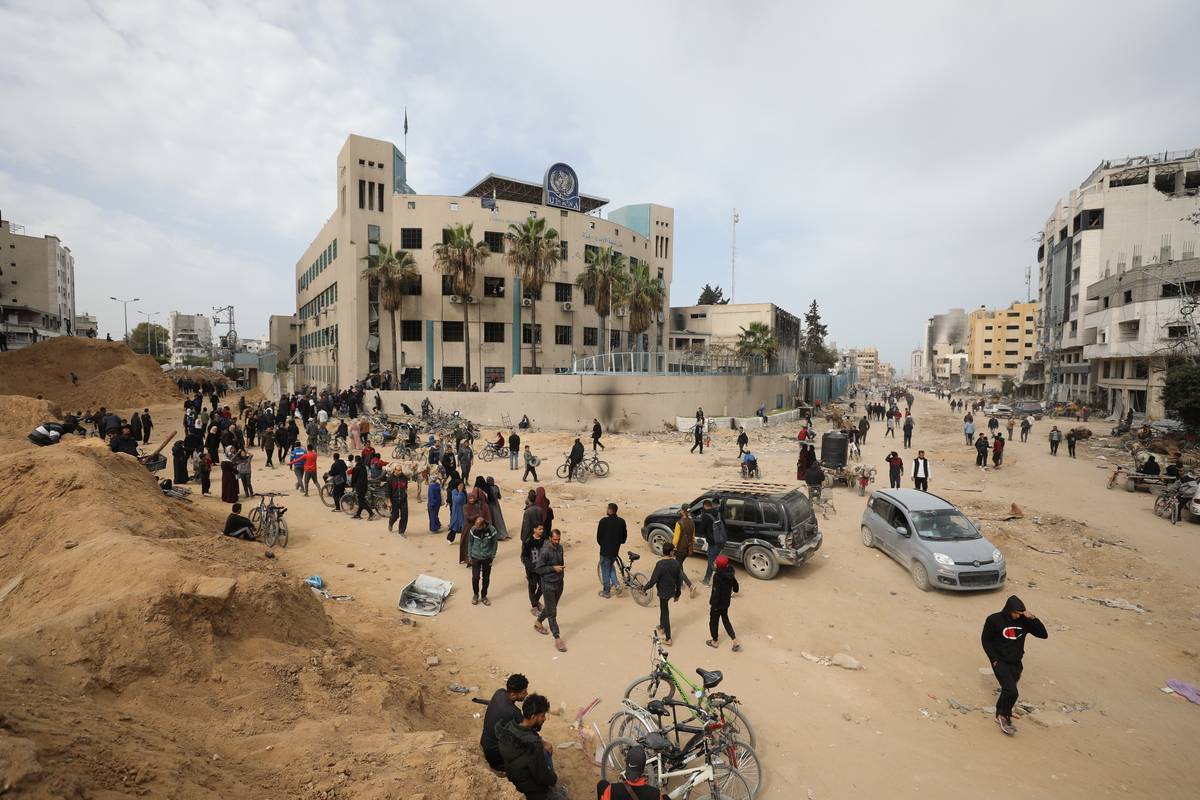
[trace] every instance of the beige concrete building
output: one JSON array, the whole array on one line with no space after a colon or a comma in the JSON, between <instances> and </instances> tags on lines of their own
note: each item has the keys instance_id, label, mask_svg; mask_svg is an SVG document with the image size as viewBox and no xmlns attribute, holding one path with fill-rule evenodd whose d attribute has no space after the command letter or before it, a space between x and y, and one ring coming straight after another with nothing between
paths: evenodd
<instances>
[{"instance_id":1,"label":"beige concrete building","mask_svg":"<svg viewBox=\"0 0 1200 800\"><path fill-rule=\"evenodd\" d=\"M602 344L600 320L590 300L575 286L589 248L612 247L633 262L645 263L669 293L674 247L673 209L653 204L622 207L602 217L605 199L579 192L580 182L571 168L555 163L541 182L489 175L461 195L418 195L406 182L406 159L391 142L351 134L338 154L335 173L335 210L295 265L299 333L297 365L304 382L345 386L370 373L391 370L393 362L389 319L362 273L368 258L382 243L413 254L421 274L396 316L401 384L426 388L436 381L449 388L463 382L468 358L473 382L483 387L504 381L516 373L531 371L535 350L539 372L569 371L574 358L600 351L662 348L666 306L638 342L628 328L628 317L619 310L608 318ZM562 239L562 259L538 298L526 297L504 258L508 227L536 216L546 218ZM480 272L475 292L462 304L434 267L434 246L443 241L443 232L457 224L471 225L477 241L486 241L493 254ZM466 351L464 327L469 325L470 353ZM536 303L537 329L530 319Z\"/></svg>"},{"instance_id":2,"label":"beige concrete building","mask_svg":"<svg viewBox=\"0 0 1200 800\"><path fill-rule=\"evenodd\" d=\"M298 356L299 346L299 333L300 325L298 317L294 315L270 315L268 325L268 335L267 340L269 349L275 351L278 357L278 363L282 365L288 364Z\"/></svg>"},{"instance_id":3,"label":"beige concrete building","mask_svg":"<svg viewBox=\"0 0 1200 800\"><path fill-rule=\"evenodd\" d=\"M74 335L87 338L96 338L98 331L98 323L97 318L93 315L84 313L75 315Z\"/></svg>"},{"instance_id":4,"label":"beige concrete building","mask_svg":"<svg viewBox=\"0 0 1200 800\"><path fill-rule=\"evenodd\" d=\"M969 383L974 391L999 390L1005 378L1015 380L1022 362L1031 361L1036 353L1036 322L1038 309L1037 302L1013 303L1006 309L990 310L982 307L968 315L967 347Z\"/></svg>"},{"instance_id":5,"label":"beige concrete building","mask_svg":"<svg viewBox=\"0 0 1200 800\"><path fill-rule=\"evenodd\" d=\"M670 327L668 347L671 351L704 351L714 349L731 353L735 351L743 329L748 329L752 323L763 323L770 329L779 347L774 367L779 371L794 371L799 363L802 343L802 324L798 317L771 303L746 303L742 304L719 304L670 307Z\"/></svg>"},{"instance_id":6,"label":"beige concrete building","mask_svg":"<svg viewBox=\"0 0 1200 800\"><path fill-rule=\"evenodd\" d=\"M22 226L0 218L0 331L5 333L8 348L16 349L46 338L73 334L75 319L75 305L74 260L71 252L55 235L38 236L26 235Z\"/></svg>"},{"instance_id":7,"label":"beige concrete building","mask_svg":"<svg viewBox=\"0 0 1200 800\"><path fill-rule=\"evenodd\" d=\"M170 344L170 363L176 366L183 365L186 359L211 358L213 354L212 329L211 319L206 314L187 314L171 310L168 320L168 332Z\"/></svg>"},{"instance_id":8,"label":"beige concrete building","mask_svg":"<svg viewBox=\"0 0 1200 800\"><path fill-rule=\"evenodd\" d=\"M1147 266L1195 258L1198 230L1189 217L1200 211L1200 148L1102 161L1083 182L1058 202L1046 221L1038 248L1041 369L1030 369L1030 379L1043 387L1044 399L1052 401L1085 401L1099 408L1110 399L1107 391L1097 391L1097 372L1089 362L1085 348L1096 343L1099 327L1086 325L1086 316L1100 309L1101 297L1089 298L1088 288L1104 279Z\"/></svg>"}]
</instances>

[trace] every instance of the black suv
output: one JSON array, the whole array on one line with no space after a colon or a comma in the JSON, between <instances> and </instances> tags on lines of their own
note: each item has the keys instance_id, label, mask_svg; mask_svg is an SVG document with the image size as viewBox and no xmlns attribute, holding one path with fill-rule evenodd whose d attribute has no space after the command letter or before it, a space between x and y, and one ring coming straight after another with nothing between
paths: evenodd
<instances>
[{"instance_id":1,"label":"black suv","mask_svg":"<svg viewBox=\"0 0 1200 800\"><path fill-rule=\"evenodd\" d=\"M780 564L800 565L821 547L822 536L808 498L796 487L755 481L737 481L716 485L690 503L687 509L694 520L701 514L703 501L708 499L724 521L728 540L722 553L731 559L741 562L750 574L758 579L769 580L777 575ZM663 545L672 542L680 506L676 505L654 511L643 520L642 535L655 553L661 555ZM709 543L697 535L694 551L707 553Z\"/></svg>"}]
</instances>

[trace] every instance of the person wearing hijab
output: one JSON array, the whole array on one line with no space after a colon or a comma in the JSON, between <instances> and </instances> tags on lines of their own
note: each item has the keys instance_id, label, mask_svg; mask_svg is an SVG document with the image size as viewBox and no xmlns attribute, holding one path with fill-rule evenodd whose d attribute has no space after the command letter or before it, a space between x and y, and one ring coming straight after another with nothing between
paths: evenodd
<instances>
[{"instance_id":1,"label":"person wearing hijab","mask_svg":"<svg viewBox=\"0 0 1200 800\"><path fill-rule=\"evenodd\" d=\"M450 507L450 519L448 529L447 542L454 543L456 534L465 532L465 509L467 494L461 480L452 480L448 499ZM465 560L459 562L465 563Z\"/></svg>"},{"instance_id":2,"label":"person wearing hijab","mask_svg":"<svg viewBox=\"0 0 1200 800\"><path fill-rule=\"evenodd\" d=\"M482 517L486 523L491 524L491 513L486 482L482 476L477 476L475 484L467 494L463 510L464 516L464 533L460 541L460 563L468 563L468 537L465 533L475 526L475 520Z\"/></svg>"},{"instance_id":3,"label":"person wearing hijab","mask_svg":"<svg viewBox=\"0 0 1200 800\"><path fill-rule=\"evenodd\" d=\"M218 428L215 425L210 428L205 440L205 447L214 463L218 462L219 456L220 436Z\"/></svg>"},{"instance_id":4,"label":"person wearing hijab","mask_svg":"<svg viewBox=\"0 0 1200 800\"><path fill-rule=\"evenodd\" d=\"M499 537L499 542L511 538L507 530L501 507L502 493L492 477L488 476L486 480L488 495L488 502L491 513L491 522L496 529Z\"/></svg>"},{"instance_id":5,"label":"person wearing hijab","mask_svg":"<svg viewBox=\"0 0 1200 800\"><path fill-rule=\"evenodd\" d=\"M201 451L197 457L197 472L201 483L202 495L209 496L211 488L211 472L213 464L206 451Z\"/></svg>"},{"instance_id":6,"label":"person wearing hijab","mask_svg":"<svg viewBox=\"0 0 1200 800\"><path fill-rule=\"evenodd\" d=\"M429 527L431 533L435 533L440 532L441 528L440 517L440 510L442 503L442 490L440 480L436 473L430 475L427 494L427 507L429 518Z\"/></svg>"},{"instance_id":7,"label":"person wearing hijab","mask_svg":"<svg viewBox=\"0 0 1200 800\"><path fill-rule=\"evenodd\" d=\"M235 463L231 459L230 455L227 451L221 461L222 480L221 493L222 502L231 503L235 503L239 500L238 489L238 481Z\"/></svg>"},{"instance_id":8,"label":"person wearing hijab","mask_svg":"<svg viewBox=\"0 0 1200 800\"><path fill-rule=\"evenodd\" d=\"M551 507L543 487L538 487L535 492L534 504L542 511L542 522L546 531L553 530L554 513Z\"/></svg>"},{"instance_id":9,"label":"person wearing hijab","mask_svg":"<svg viewBox=\"0 0 1200 800\"><path fill-rule=\"evenodd\" d=\"M188 453L186 445L182 442L177 440L172 449L173 471L175 484L183 484L189 482L188 467Z\"/></svg>"}]
</instances>

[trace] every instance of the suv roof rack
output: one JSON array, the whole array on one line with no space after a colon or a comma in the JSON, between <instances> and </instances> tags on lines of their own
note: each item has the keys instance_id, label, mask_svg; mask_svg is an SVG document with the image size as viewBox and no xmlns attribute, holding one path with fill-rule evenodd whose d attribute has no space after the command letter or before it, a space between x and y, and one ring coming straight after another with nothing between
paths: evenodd
<instances>
[{"instance_id":1,"label":"suv roof rack","mask_svg":"<svg viewBox=\"0 0 1200 800\"><path fill-rule=\"evenodd\" d=\"M797 486L759 481L731 480L716 484L709 488L707 492L723 491L758 496L775 496L789 493L797 490Z\"/></svg>"}]
</instances>

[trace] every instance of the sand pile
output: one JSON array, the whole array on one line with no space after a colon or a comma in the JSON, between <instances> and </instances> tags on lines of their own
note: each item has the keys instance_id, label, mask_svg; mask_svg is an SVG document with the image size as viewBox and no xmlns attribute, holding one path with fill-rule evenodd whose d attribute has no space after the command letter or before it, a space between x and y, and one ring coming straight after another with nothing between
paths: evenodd
<instances>
[{"instance_id":1,"label":"sand pile","mask_svg":"<svg viewBox=\"0 0 1200 800\"><path fill-rule=\"evenodd\" d=\"M8 393L33 397L39 394L71 411L104 406L114 410L174 402L178 395L177 389L151 356L134 354L124 343L69 337L59 337L23 349L0 354L0 386ZM71 372L76 376L77 384L72 383Z\"/></svg>"},{"instance_id":2,"label":"sand pile","mask_svg":"<svg viewBox=\"0 0 1200 800\"><path fill-rule=\"evenodd\" d=\"M62 418L62 411L58 404L21 395L0 395L0 435L15 436L23 436L43 422Z\"/></svg>"},{"instance_id":3,"label":"sand pile","mask_svg":"<svg viewBox=\"0 0 1200 800\"><path fill-rule=\"evenodd\" d=\"M219 519L187 502L164 498L145 469L127 456L110 453L95 441L77 440L51 448L16 453L0 463L0 531L0 789L0 794L37 797L265 797L334 798L412 796L518 798L506 782L492 775L471 747L473 719L446 719L444 704L425 699L431 688L421 685L424 633L410 627L387 631L388 641L358 637L330 619L321 600L288 571L286 551L268 560L262 546L219 537Z\"/></svg>"},{"instance_id":4,"label":"sand pile","mask_svg":"<svg viewBox=\"0 0 1200 800\"><path fill-rule=\"evenodd\" d=\"M176 369L169 370L169 376L172 380L181 379L188 379L199 382L204 381L208 381L214 383L226 384L230 382L229 378L222 373L209 368L199 367Z\"/></svg>"}]
</instances>

